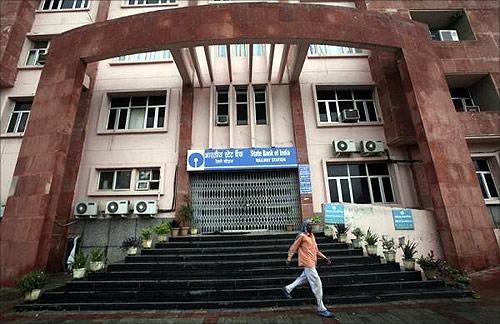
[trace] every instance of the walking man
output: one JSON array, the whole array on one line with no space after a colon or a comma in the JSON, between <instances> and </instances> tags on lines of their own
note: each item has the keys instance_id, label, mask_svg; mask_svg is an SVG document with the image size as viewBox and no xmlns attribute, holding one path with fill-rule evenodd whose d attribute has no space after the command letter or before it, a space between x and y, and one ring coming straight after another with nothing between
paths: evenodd
<instances>
[{"instance_id":1,"label":"walking man","mask_svg":"<svg viewBox=\"0 0 500 324\"><path fill-rule=\"evenodd\" d=\"M316 269L317 257L327 260L328 264L331 264L331 260L319 251L314 235L312 232L312 225L311 220L308 219L303 222L302 232L298 234L288 253L288 257L286 261L286 265L289 266L293 256L298 250L298 265L304 268L302 273L294 282L287 286L281 289L287 298L292 298L291 293L296 287L301 285L308 281L317 301L317 305L318 315L325 317L333 317L333 313L331 312L324 306L322 298L323 296L322 283Z\"/></svg>"}]
</instances>

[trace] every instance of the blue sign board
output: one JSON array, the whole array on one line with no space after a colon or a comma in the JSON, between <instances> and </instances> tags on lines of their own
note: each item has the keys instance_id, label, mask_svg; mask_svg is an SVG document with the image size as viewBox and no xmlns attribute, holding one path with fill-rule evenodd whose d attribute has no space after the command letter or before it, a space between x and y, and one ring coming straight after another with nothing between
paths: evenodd
<instances>
[{"instance_id":1,"label":"blue sign board","mask_svg":"<svg viewBox=\"0 0 500 324\"><path fill-rule=\"evenodd\" d=\"M394 209L392 210L394 225L396 230L414 230L414 224L412 214L412 210L410 209Z\"/></svg>"},{"instance_id":2,"label":"blue sign board","mask_svg":"<svg viewBox=\"0 0 500 324\"><path fill-rule=\"evenodd\" d=\"M303 194L308 194L312 193L311 176L310 170L310 166L307 164L301 164L298 166L299 174L299 181L300 193Z\"/></svg>"},{"instance_id":3,"label":"blue sign board","mask_svg":"<svg viewBox=\"0 0 500 324\"><path fill-rule=\"evenodd\" d=\"M330 203L326 203L323 205L325 224L345 224L344 213L344 205L342 204L334 203L336 204Z\"/></svg>"},{"instance_id":4,"label":"blue sign board","mask_svg":"<svg viewBox=\"0 0 500 324\"><path fill-rule=\"evenodd\" d=\"M246 148L224 149L189 150L187 158L187 171L227 170L250 169L290 168L298 168L296 147L277 147L275 148Z\"/></svg>"}]
</instances>

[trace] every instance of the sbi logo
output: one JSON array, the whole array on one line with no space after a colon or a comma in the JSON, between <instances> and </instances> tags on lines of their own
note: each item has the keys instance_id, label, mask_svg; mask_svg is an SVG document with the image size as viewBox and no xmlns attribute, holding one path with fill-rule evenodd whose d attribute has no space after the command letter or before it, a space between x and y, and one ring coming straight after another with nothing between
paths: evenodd
<instances>
[{"instance_id":1,"label":"sbi logo","mask_svg":"<svg viewBox=\"0 0 500 324\"><path fill-rule=\"evenodd\" d=\"M204 150L189 150L188 152L187 165L187 171L197 171L204 170Z\"/></svg>"}]
</instances>

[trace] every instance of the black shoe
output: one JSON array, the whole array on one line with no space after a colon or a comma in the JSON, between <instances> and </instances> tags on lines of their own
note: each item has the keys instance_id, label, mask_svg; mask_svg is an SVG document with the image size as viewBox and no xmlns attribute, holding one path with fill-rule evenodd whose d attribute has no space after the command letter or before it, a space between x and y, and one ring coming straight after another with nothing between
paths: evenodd
<instances>
[{"instance_id":1,"label":"black shoe","mask_svg":"<svg viewBox=\"0 0 500 324\"><path fill-rule=\"evenodd\" d=\"M293 298L291 294L287 291L285 287L284 287L281 289L283 293L287 299L291 299Z\"/></svg>"}]
</instances>

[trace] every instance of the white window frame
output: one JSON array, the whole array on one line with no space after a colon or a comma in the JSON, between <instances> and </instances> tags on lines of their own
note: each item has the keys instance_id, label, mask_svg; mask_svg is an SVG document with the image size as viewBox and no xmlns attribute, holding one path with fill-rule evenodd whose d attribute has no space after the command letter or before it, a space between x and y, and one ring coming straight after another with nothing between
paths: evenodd
<instances>
[{"instance_id":1,"label":"white window frame","mask_svg":"<svg viewBox=\"0 0 500 324\"><path fill-rule=\"evenodd\" d=\"M73 4L72 8L66 8L62 9L61 7L62 7L63 0L59 0L59 2L56 9L52 8L54 1L58 1L56 0L41 0L40 3L39 11L45 12L54 11L61 11L82 10L87 10L89 9L91 0L81 0L81 2L80 7L77 8L76 6L79 1L77 0L72 0ZM50 3L49 4L49 8L47 9L43 9L46 2Z\"/></svg>"},{"instance_id":2,"label":"white window frame","mask_svg":"<svg viewBox=\"0 0 500 324\"><path fill-rule=\"evenodd\" d=\"M123 168L125 169L102 169L98 170L97 191L101 192L120 191L130 191L132 186L133 169L127 169ZM120 172L127 172L130 171L130 180L129 187L125 189L117 189L116 187L117 177L117 173ZM101 189L99 188L101 177L101 173L103 172L113 172L113 178L112 189Z\"/></svg>"},{"instance_id":3,"label":"white window frame","mask_svg":"<svg viewBox=\"0 0 500 324\"><path fill-rule=\"evenodd\" d=\"M470 97L457 97L451 96L452 101L452 102L455 100L460 100L462 105L461 112L468 112L467 107L476 106L476 105L473 99L469 88L464 88L462 89L466 89L469 96ZM469 101L473 104L471 105L467 105L466 102L467 100L471 100ZM479 111L481 111L480 110L479 106L477 106ZM455 88L451 88L450 90L454 89ZM451 95L451 93L449 94Z\"/></svg>"},{"instance_id":4,"label":"white window frame","mask_svg":"<svg viewBox=\"0 0 500 324\"><path fill-rule=\"evenodd\" d=\"M370 203L366 204L396 204L396 197L394 185L392 179L391 170L386 160L375 160L373 161L325 161L325 169L326 183L328 194L328 201L331 202L330 180L335 180L340 203L344 203L344 199L341 186L341 180L347 180L348 182L350 203L355 203L353 197L352 184L351 179L358 178L366 178L367 180L370 198ZM348 176L328 176L328 166L333 164L338 165L347 165ZM370 175L368 171L368 164L386 164L388 171L388 175ZM360 176L350 176L349 164L364 164L366 175ZM382 202L374 202L371 179L378 179L380 194L381 194ZM388 179L391 187L393 200L388 202L382 180L384 178Z\"/></svg>"},{"instance_id":5,"label":"white window frame","mask_svg":"<svg viewBox=\"0 0 500 324\"><path fill-rule=\"evenodd\" d=\"M124 64L130 64L151 63L172 62L173 60L172 56L169 50L159 50L161 51L146 52L120 56L113 59L110 63L111 65ZM156 55L162 56L162 58L156 58Z\"/></svg>"},{"instance_id":6,"label":"white window frame","mask_svg":"<svg viewBox=\"0 0 500 324\"><path fill-rule=\"evenodd\" d=\"M318 44L310 44L308 52L308 57L315 58L329 58L333 57L354 56L366 56L367 54L363 49L347 47L339 46L328 45ZM336 53L337 49L343 53Z\"/></svg>"},{"instance_id":7,"label":"white window frame","mask_svg":"<svg viewBox=\"0 0 500 324\"><path fill-rule=\"evenodd\" d=\"M136 171L136 177L135 190L138 191L156 191L160 189L151 189L151 183L158 183L158 188L160 188L161 172L160 168L137 168ZM139 179L141 170L142 171L149 171L150 175L148 180L141 180ZM147 189L139 189L139 185L142 183L147 183ZM158 171L159 175L158 179L153 179L153 171Z\"/></svg>"},{"instance_id":8,"label":"white window frame","mask_svg":"<svg viewBox=\"0 0 500 324\"><path fill-rule=\"evenodd\" d=\"M356 125L377 124L377 125L382 123L381 115L379 111L379 106L376 94L376 90L373 86L351 85L347 86L333 85L313 85L313 95L315 106L318 126L331 125L344 125L351 126ZM344 123L340 121L340 114L339 101L353 101L353 107L357 109L356 102L362 102L366 118L369 118L367 102L372 102L376 118L374 121L370 120L364 121L359 120L354 123ZM317 95L318 87L335 92L335 99L318 99ZM372 99L354 99L354 90L369 90L372 94ZM324 102L326 107L327 121L321 121L319 106L319 102ZM351 91L351 100L341 99L339 100L337 96L337 91L347 91ZM338 117L338 121L332 121L332 117L330 111L330 105L334 103Z\"/></svg>"},{"instance_id":9,"label":"white window frame","mask_svg":"<svg viewBox=\"0 0 500 324\"><path fill-rule=\"evenodd\" d=\"M30 49L29 49L25 59L24 66L29 67L43 67L43 65L38 63L40 55L42 54L46 54L48 52L50 45L50 40L37 40L29 39L30 43ZM34 48L36 42L47 42L47 47L45 48ZM31 53L34 53L35 59L34 64L28 64L28 63Z\"/></svg>"},{"instance_id":10,"label":"white window frame","mask_svg":"<svg viewBox=\"0 0 500 324\"><path fill-rule=\"evenodd\" d=\"M479 176L481 182L485 190L486 194L487 197L484 197L485 200L495 200L500 199L500 192L498 185L495 180L495 177L492 171L490 159L487 157L472 157L472 160L480 160L485 161L488 167L488 171L481 171L475 170L476 175ZM487 174L491 175L491 176L493 183L494 189L496 189L497 193L499 196L493 196L492 198L491 191L485 178L486 173Z\"/></svg>"},{"instance_id":11,"label":"white window frame","mask_svg":"<svg viewBox=\"0 0 500 324\"><path fill-rule=\"evenodd\" d=\"M177 0L159 0L159 3L146 3L147 0L143 0L141 1L144 3L137 3L142 0L134 0L134 3L130 5L129 0L122 0L122 2L121 7L128 8L144 7L163 6L177 6L179 1ZM160 2L163 1L167 1L163 3Z\"/></svg>"},{"instance_id":12,"label":"white window frame","mask_svg":"<svg viewBox=\"0 0 500 324\"><path fill-rule=\"evenodd\" d=\"M3 133L10 135L21 135L25 132L28 125L31 114L31 111L33 102L28 100L16 100L10 99L14 102L11 105L10 113L6 127ZM28 110L14 111L15 108L17 104L27 103L29 102L31 103L30 108L30 110ZM8 130L9 126L11 123L12 118L15 113L19 113L14 127L14 131L10 132ZM19 125L22 118L21 118L23 114L27 114L25 126L24 130L20 132L19 129Z\"/></svg>"}]
</instances>

